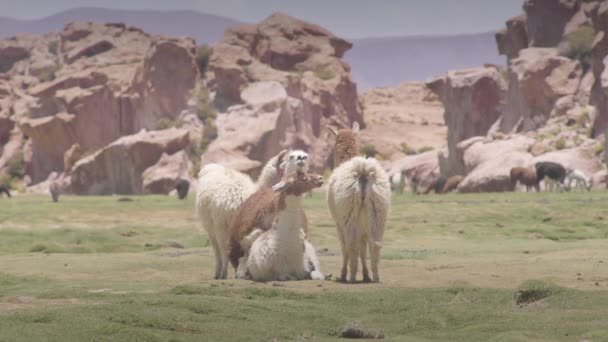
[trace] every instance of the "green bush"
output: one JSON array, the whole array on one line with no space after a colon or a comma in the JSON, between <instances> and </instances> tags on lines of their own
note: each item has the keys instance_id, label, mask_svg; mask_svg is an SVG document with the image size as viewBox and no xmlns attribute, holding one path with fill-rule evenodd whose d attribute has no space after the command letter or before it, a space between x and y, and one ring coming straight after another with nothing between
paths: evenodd
<instances>
[{"instance_id":1,"label":"green bush","mask_svg":"<svg viewBox=\"0 0 608 342\"><path fill-rule=\"evenodd\" d=\"M57 55L58 53L58 41L54 40L56 41L53 41L49 42L48 47L48 52L54 55Z\"/></svg>"},{"instance_id":2,"label":"green bush","mask_svg":"<svg viewBox=\"0 0 608 342\"><path fill-rule=\"evenodd\" d=\"M376 157L374 156L378 153L377 152L374 145L367 143L369 144L365 144L360 147L360 153L361 153L367 157Z\"/></svg>"},{"instance_id":3,"label":"green bush","mask_svg":"<svg viewBox=\"0 0 608 342\"><path fill-rule=\"evenodd\" d=\"M162 118L157 121L155 128L157 130L162 130L167 129L173 127L180 127L181 123L175 120L168 118Z\"/></svg>"},{"instance_id":4,"label":"green bush","mask_svg":"<svg viewBox=\"0 0 608 342\"><path fill-rule=\"evenodd\" d=\"M204 77L205 74L209 63L210 58L213 52L213 48L207 45L201 45L203 46L199 46L196 50L196 54L195 59L200 72L201 77Z\"/></svg>"},{"instance_id":5,"label":"green bush","mask_svg":"<svg viewBox=\"0 0 608 342\"><path fill-rule=\"evenodd\" d=\"M24 156L23 152L19 152L14 156L7 162L7 172L9 177L13 178L22 179L25 175L25 167Z\"/></svg>"},{"instance_id":6,"label":"green bush","mask_svg":"<svg viewBox=\"0 0 608 342\"><path fill-rule=\"evenodd\" d=\"M404 142L405 143L401 143L401 150L404 154L409 155L413 155L417 154L416 150L408 145L408 144Z\"/></svg>"},{"instance_id":7,"label":"green bush","mask_svg":"<svg viewBox=\"0 0 608 342\"><path fill-rule=\"evenodd\" d=\"M323 80L327 80L331 79L335 77L335 74L330 70L326 68L319 68L314 70L314 74L320 79Z\"/></svg>"},{"instance_id":8,"label":"green bush","mask_svg":"<svg viewBox=\"0 0 608 342\"><path fill-rule=\"evenodd\" d=\"M419 148L417 152L418 154L434 150L434 147L430 146L424 146L420 148Z\"/></svg>"},{"instance_id":9,"label":"green bush","mask_svg":"<svg viewBox=\"0 0 608 342\"><path fill-rule=\"evenodd\" d=\"M563 56L580 61L585 71L590 67L591 60L590 60L593 43L596 34L594 29L589 26L583 26L566 37L565 45L559 53Z\"/></svg>"},{"instance_id":10,"label":"green bush","mask_svg":"<svg viewBox=\"0 0 608 342\"><path fill-rule=\"evenodd\" d=\"M207 89L203 87L198 93L197 104L197 115L200 120L204 125L204 129L203 136L210 141L217 138L217 128L215 123L218 113L210 102L209 93Z\"/></svg>"},{"instance_id":11,"label":"green bush","mask_svg":"<svg viewBox=\"0 0 608 342\"><path fill-rule=\"evenodd\" d=\"M56 63L53 67L43 70L37 77L40 82L47 82L55 80L57 71L59 71L62 67L60 63L56 61Z\"/></svg>"},{"instance_id":12,"label":"green bush","mask_svg":"<svg viewBox=\"0 0 608 342\"><path fill-rule=\"evenodd\" d=\"M566 148L566 142L564 138L562 136L555 141L555 147L557 150L561 150L565 148Z\"/></svg>"}]
</instances>

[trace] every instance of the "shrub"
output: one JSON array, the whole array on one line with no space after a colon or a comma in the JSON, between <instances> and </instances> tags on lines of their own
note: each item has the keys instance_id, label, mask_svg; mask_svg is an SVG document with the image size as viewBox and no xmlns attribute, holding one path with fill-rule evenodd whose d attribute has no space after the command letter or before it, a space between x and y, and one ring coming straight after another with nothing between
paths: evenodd
<instances>
[{"instance_id":1,"label":"shrub","mask_svg":"<svg viewBox=\"0 0 608 342\"><path fill-rule=\"evenodd\" d=\"M200 72L201 77L204 77L205 74L209 63L210 58L213 52L213 48L207 45L201 45L203 46L199 46L196 50L196 54L195 59Z\"/></svg>"},{"instance_id":2,"label":"shrub","mask_svg":"<svg viewBox=\"0 0 608 342\"><path fill-rule=\"evenodd\" d=\"M404 154L409 155L414 155L417 153L415 149L411 148L408 144L404 142L405 143L401 143L401 150Z\"/></svg>"},{"instance_id":3,"label":"shrub","mask_svg":"<svg viewBox=\"0 0 608 342\"><path fill-rule=\"evenodd\" d=\"M328 69L323 67L324 68L318 68L314 70L314 74L320 79L323 80L327 80L331 79L335 77L335 75L332 71Z\"/></svg>"},{"instance_id":4,"label":"shrub","mask_svg":"<svg viewBox=\"0 0 608 342\"><path fill-rule=\"evenodd\" d=\"M217 137L217 128L215 122L217 116L217 112L211 103L210 104L209 93L207 89L203 87L198 93L197 104L197 115L199 119L204 125L204 130L203 135L209 142Z\"/></svg>"},{"instance_id":5,"label":"shrub","mask_svg":"<svg viewBox=\"0 0 608 342\"><path fill-rule=\"evenodd\" d=\"M597 144L594 149L595 155L597 156L601 155L604 151L604 144L600 144L602 143L598 144Z\"/></svg>"},{"instance_id":6,"label":"shrub","mask_svg":"<svg viewBox=\"0 0 608 342\"><path fill-rule=\"evenodd\" d=\"M54 40L54 41L49 42L48 47L48 52L54 55L57 55L58 53L58 41Z\"/></svg>"},{"instance_id":7,"label":"shrub","mask_svg":"<svg viewBox=\"0 0 608 342\"><path fill-rule=\"evenodd\" d=\"M424 146L420 148L419 148L417 152L418 154L434 150L434 147L430 146Z\"/></svg>"},{"instance_id":8,"label":"shrub","mask_svg":"<svg viewBox=\"0 0 608 342\"><path fill-rule=\"evenodd\" d=\"M566 142L564 138L562 136L555 141L555 147L557 150L561 150L565 148L566 146Z\"/></svg>"},{"instance_id":9,"label":"shrub","mask_svg":"<svg viewBox=\"0 0 608 342\"><path fill-rule=\"evenodd\" d=\"M23 152L19 152L14 156L7 162L7 173L10 178L15 178L20 179L25 176L25 167L24 156Z\"/></svg>"},{"instance_id":10,"label":"shrub","mask_svg":"<svg viewBox=\"0 0 608 342\"><path fill-rule=\"evenodd\" d=\"M584 72L590 67L590 60L591 52L595 35L595 30L589 26L583 26L578 29L567 36L565 45L560 52L561 55L573 59L579 60L583 67Z\"/></svg>"},{"instance_id":11,"label":"shrub","mask_svg":"<svg viewBox=\"0 0 608 342\"><path fill-rule=\"evenodd\" d=\"M43 70L37 77L40 82L47 82L55 80L57 71L59 71L62 67L60 63L56 62L54 66L50 68Z\"/></svg>"},{"instance_id":12,"label":"shrub","mask_svg":"<svg viewBox=\"0 0 608 342\"><path fill-rule=\"evenodd\" d=\"M377 153L377 152L374 145L367 143L369 144L365 144L360 147L360 153L361 153L367 157L374 157Z\"/></svg>"},{"instance_id":13,"label":"shrub","mask_svg":"<svg viewBox=\"0 0 608 342\"><path fill-rule=\"evenodd\" d=\"M181 122L168 118L162 118L157 121L155 128L157 130L162 130L167 129L173 127L179 127L181 126Z\"/></svg>"},{"instance_id":14,"label":"shrub","mask_svg":"<svg viewBox=\"0 0 608 342\"><path fill-rule=\"evenodd\" d=\"M204 139L198 140L193 140L188 151L189 158L193 165L191 171L191 176L197 177L201 167L201 156L205 151L208 144L208 140Z\"/></svg>"}]
</instances>

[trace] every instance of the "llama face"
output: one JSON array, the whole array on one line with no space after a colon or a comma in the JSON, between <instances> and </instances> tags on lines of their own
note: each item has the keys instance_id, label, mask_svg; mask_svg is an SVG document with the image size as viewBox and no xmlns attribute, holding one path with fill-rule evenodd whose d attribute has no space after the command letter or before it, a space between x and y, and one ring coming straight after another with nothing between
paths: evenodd
<instances>
[{"instance_id":1,"label":"llama face","mask_svg":"<svg viewBox=\"0 0 608 342\"><path fill-rule=\"evenodd\" d=\"M284 174L288 174L295 171L307 172L309 164L309 157L307 153L301 150L293 150L288 153L281 164L281 168L283 169Z\"/></svg>"},{"instance_id":2,"label":"llama face","mask_svg":"<svg viewBox=\"0 0 608 342\"><path fill-rule=\"evenodd\" d=\"M323 177L319 175L307 172L303 172L298 170L290 173L285 176L282 181L272 187L274 191L279 192L286 195L290 195L299 196L323 185Z\"/></svg>"}]
</instances>

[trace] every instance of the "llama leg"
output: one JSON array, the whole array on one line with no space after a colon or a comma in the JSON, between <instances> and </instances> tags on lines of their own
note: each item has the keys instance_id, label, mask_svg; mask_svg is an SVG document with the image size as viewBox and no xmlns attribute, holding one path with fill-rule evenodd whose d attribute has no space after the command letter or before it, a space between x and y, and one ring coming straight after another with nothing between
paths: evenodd
<instances>
[{"instance_id":1,"label":"llama leg","mask_svg":"<svg viewBox=\"0 0 608 342\"><path fill-rule=\"evenodd\" d=\"M386 203L370 201L366 207L368 214L368 230L369 248L371 256L371 264L373 281L378 282L380 281L378 268L380 259L380 252L382 245L385 224L388 214L387 205Z\"/></svg>"},{"instance_id":2,"label":"llama leg","mask_svg":"<svg viewBox=\"0 0 608 342\"><path fill-rule=\"evenodd\" d=\"M349 282L351 283L355 283L356 281L356 277L358 265L359 247L358 243L354 242L356 243L352 243L349 249L349 261L350 275Z\"/></svg>"},{"instance_id":3,"label":"llama leg","mask_svg":"<svg viewBox=\"0 0 608 342\"><path fill-rule=\"evenodd\" d=\"M368 247L366 242L363 238L360 243L360 255L362 267L363 281L366 282L371 282L371 277L370 279L367 264L367 253Z\"/></svg>"},{"instance_id":4,"label":"llama leg","mask_svg":"<svg viewBox=\"0 0 608 342\"><path fill-rule=\"evenodd\" d=\"M219 246L215 237L211 234L209 234L208 237L209 241L211 244L214 251L215 257L215 272L214 279L220 279L221 273L222 262L221 257L221 252L219 248Z\"/></svg>"}]
</instances>

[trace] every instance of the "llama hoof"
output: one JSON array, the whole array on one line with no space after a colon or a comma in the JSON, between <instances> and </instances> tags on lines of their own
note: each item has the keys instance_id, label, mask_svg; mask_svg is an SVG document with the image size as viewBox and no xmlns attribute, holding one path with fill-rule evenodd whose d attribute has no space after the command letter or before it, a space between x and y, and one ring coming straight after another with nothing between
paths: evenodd
<instances>
[{"instance_id":1,"label":"llama hoof","mask_svg":"<svg viewBox=\"0 0 608 342\"><path fill-rule=\"evenodd\" d=\"M363 281L365 283L371 283L372 281L372 280L369 276L365 275L364 274Z\"/></svg>"},{"instance_id":2,"label":"llama hoof","mask_svg":"<svg viewBox=\"0 0 608 342\"><path fill-rule=\"evenodd\" d=\"M328 274L327 276L326 274L324 280L331 280L331 279L333 275L334 274Z\"/></svg>"}]
</instances>

